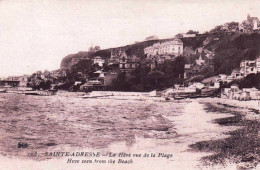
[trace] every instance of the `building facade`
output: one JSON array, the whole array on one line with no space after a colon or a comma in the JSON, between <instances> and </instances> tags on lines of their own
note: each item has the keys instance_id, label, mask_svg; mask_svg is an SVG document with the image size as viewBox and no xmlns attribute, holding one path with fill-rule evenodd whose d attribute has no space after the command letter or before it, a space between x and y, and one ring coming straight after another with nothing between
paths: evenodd
<instances>
[{"instance_id":1,"label":"building facade","mask_svg":"<svg viewBox=\"0 0 260 170\"><path fill-rule=\"evenodd\" d=\"M140 58L136 57L138 56L133 55L131 56L127 55L125 51L124 51L120 57L119 62L119 67L121 71L131 71L137 67L139 66L140 62Z\"/></svg>"},{"instance_id":2,"label":"building facade","mask_svg":"<svg viewBox=\"0 0 260 170\"><path fill-rule=\"evenodd\" d=\"M146 47L144 50L144 54L148 56L148 57L158 55L171 55L178 56L183 55L183 42L179 39L175 39L171 41L168 41L160 43L156 43L151 46Z\"/></svg>"},{"instance_id":3,"label":"building facade","mask_svg":"<svg viewBox=\"0 0 260 170\"><path fill-rule=\"evenodd\" d=\"M251 17L248 13L247 20L245 20L241 23L239 25L239 30L243 32L250 33L252 31L256 30L260 30L260 21L258 17Z\"/></svg>"},{"instance_id":4,"label":"building facade","mask_svg":"<svg viewBox=\"0 0 260 170\"><path fill-rule=\"evenodd\" d=\"M101 67L105 64L105 60L100 57L101 56L97 56L93 58L93 64L96 64Z\"/></svg>"}]
</instances>

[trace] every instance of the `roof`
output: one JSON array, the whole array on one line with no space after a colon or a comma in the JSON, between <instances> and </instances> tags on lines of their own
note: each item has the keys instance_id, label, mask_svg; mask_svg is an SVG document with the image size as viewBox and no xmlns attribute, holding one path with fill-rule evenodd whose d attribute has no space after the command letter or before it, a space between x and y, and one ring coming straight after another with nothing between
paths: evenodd
<instances>
[{"instance_id":1,"label":"roof","mask_svg":"<svg viewBox=\"0 0 260 170\"><path fill-rule=\"evenodd\" d=\"M104 72L101 70L99 70L93 73L99 73L100 74Z\"/></svg>"},{"instance_id":2,"label":"roof","mask_svg":"<svg viewBox=\"0 0 260 170\"><path fill-rule=\"evenodd\" d=\"M237 68L233 70L232 73L240 73L240 69Z\"/></svg>"},{"instance_id":3,"label":"roof","mask_svg":"<svg viewBox=\"0 0 260 170\"><path fill-rule=\"evenodd\" d=\"M203 84L209 83L213 83L217 81L218 76L212 76L214 77L210 77L203 80L202 81Z\"/></svg>"},{"instance_id":4,"label":"roof","mask_svg":"<svg viewBox=\"0 0 260 170\"><path fill-rule=\"evenodd\" d=\"M231 87L234 86L239 87L239 85L235 83L236 84L232 84Z\"/></svg>"}]
</instances>

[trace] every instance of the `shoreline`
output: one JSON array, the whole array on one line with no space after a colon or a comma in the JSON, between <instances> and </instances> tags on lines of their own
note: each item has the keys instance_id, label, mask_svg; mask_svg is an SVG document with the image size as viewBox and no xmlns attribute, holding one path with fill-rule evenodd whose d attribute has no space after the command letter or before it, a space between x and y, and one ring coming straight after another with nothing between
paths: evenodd
<instances>
[{"instance_id":1,"label":"shoreline","mask_svg":"<svg viewBox=\"0 0 260 170\"><path fill-rule=\"evenodd\" d=\"M166 152L173 153L173 157L171 160L153 159L133 159L135 164L129 165L124 165L126 169L136 169L143 167L142 169L159 169L152 165L160 165L161 170L165 166L180 169L188 166L192 169L211 169L212 167L208 165L204 166L201 161L206 157L206 158L216 154L218 150L212 150L205 145L207 141L216 142L228 140L233 135L229 133L242 129L238 126L236 126L236 120L232 119L233 115L228 112L231 109L241 111L241 107L233 106L240 103L237 101L230 102L229 100L214 98L202 98L200 99L196 99L164 101L162 106L166 106L164 112L159 112L158 108L155 107L149 114L154 114L154 117L149 121L154 121L153 118L159 118L164 119L168 122L173 125L170 132L176 131L176 136L169 136L169 130L157 130L153 128L144 132L153 137L150 138L140 137L140 135L134 135L132 142L121 141L113 143L103 150L107 152L124 152L128 153L149 152ZM6 162L6 166L2 165L1 167L7 168L13 164L17 164L16 169L26 169L30 168L37 169L45 169L52 164L52 165L58 169L75 169L90 168L101 169L109 167L112 169L119 169L123 167L116 164L112 165L108 164L103 165L99 164L82 164L75 166L66 163L66 159L57 159L55 158L47 160L38 161L30 159L14 158L10 158L7 156L0 156L1 162ZM206 146L203 150L195 150L189 146L194 146L197 144L201 144L201 146ZM208 110L209 105L207 103L213 106L219 105L222 109L222 110ZM146 100L151 104L153 103L156 105L161 102L152 97L150 100ZM79 102L91 102L94 100L77 99L76 95L73 97ZM213 168L226 168L220 164L214 164ZM176 109L176 107L181 108L180 112L173 112L172 109ZM237 165L231 162L227 167L236 167ZM96 150L83 147L82 151ZM252 109L251 107L244 107L243 110ZM67 100L68 95L64 94L64 100ZM72 151L77 148L68 148L68 151ZM222 112L223 108L230 109L224 112ZM52 100L62 102L59 98L59 100L53 98ZM112 98L107 98L107 100L103 102L108 102ZM62 119L55 118L56 121L62 121ZM116 99L112 99L112 102L116 102ZM102 100L94 99L103 103ZM230 119L233 121L225 122ZM253 112L247 115L253 115ZM156 137L161 136L160 139ZM132 102L136 102L134 99Z\"/></svg>"},{"instance_id":2,"label":"shoreline","mask_svg":"<svg viewBox=\"0 0 260 170\"><path fill-rule=\"evenodd\" d=\"M231 129L225 134L229 136L223 139L207 140L203 140L194 144L190 145L193 151L198 152L204 151L209 152L213 152L214 154L204 157L201 160L205 166L210 166L221 165L225 167L230 165L235 164L236 168L241 169L256 169L260 168L260 151L259 135L260 129L260 116L258 110L256 111L258 105L258 101L241 101L225 99L218 99L213 98L209 99L199 99L198 101L205 104L206 106L205 110L210 114L215 113L226 113L230 114L230 117L217 119L214 119L214 122L222 127L238 127L234 130Z\"/></svg>"},{"instance_id":3,"label":"shoreline","mask_svg":"<svg viewBox=\"0 0 260 170\"><path fill-rule=\"evenodd\" d=\"M201 102L205 101L215 103L217 102L226 104L238 107L247 109L251 109L260 110L260 100L255 100L243 101L231 99L215 98L199 98L198 101L203 101Z\"/></svg>"}]
</instances>

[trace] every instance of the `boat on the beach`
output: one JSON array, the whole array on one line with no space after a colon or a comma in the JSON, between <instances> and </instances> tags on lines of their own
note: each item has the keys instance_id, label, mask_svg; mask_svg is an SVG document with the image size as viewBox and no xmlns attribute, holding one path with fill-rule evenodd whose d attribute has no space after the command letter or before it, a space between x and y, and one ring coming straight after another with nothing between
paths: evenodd
<instances>
[{"instance_id":1,"label":"boat on the beach","mask_svg":"<svg viewBox=\"0 0 260 170\"><path fill-rule=\"evenodd\" d=\"M188 97L189 98L193 99L196 98L200 98L202 96L198 94L189 94Z\"/></svg>"},{"instance_id":2,"label":"boat on the beach","mask_svg":"<svg viewBox=\"0 0 260 170\"><path fill-rule=\"evenodd\" d=\"M94 96L88 95L84 95L80 98L96 98L105 97L114 96L112 95L100 95Z\"/></svg>"},{"instance_id":3,"label":"boat on the beach","mask_svg":"<svg viewBox=\"0 0 260 170\"><path fill-rule=\"evenodd\" d=\"M22 94L29 95L44 96L51 96L56 94L57 90L41 90L37 91L27 91Z\"/></svg>"},{"instance_id":4,"label":"boat on the beach","mask_svg":"<svg viewBox=\"0 0 260 170\"><path fill-rule=\"evenodd\" d=\"M0 89L0 93L6 93L6 89Z\"/></svg>"},{"instance_id":5,"label":"boat on the beach","mask_svg":"<svg viewBox=\"0 0 260 170\"><path fill-rule=\"evenodd\" d=\"M179 95L175 95L174 98L174 100L181 100L187 98L185 96Z\"/></svg>"}]
</instances>

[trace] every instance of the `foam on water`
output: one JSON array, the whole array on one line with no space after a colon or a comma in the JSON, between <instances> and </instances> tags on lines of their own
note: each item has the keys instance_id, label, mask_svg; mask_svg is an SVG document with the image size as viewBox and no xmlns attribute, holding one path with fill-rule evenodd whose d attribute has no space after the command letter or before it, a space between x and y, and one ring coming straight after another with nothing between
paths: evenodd
<instances>
[{"instance_id":1,"label":"foam on water","mask_svg":"<svg viewBox=\"0 0 260 170\"><path fill-rule=\"evenodd\" d=\"M80 147L84 148L88 147L93 148L107 148L111 143L123 141L131 145L135 142L135 136L145 138L171 138L176 135L172 122L161 115L172 115L177 114L181 111L177 106L172 103L166 102L151 102L128 100L83 99L79 98L73 93L63 93L55 96L30 96L15 94L1 94L0 99L0 128L1 138L0 149L1 153L10 156L19 156L24 157L30 151L44 152L50 150L59 150L66 146L66 148ZM16 146L20 142L28 143L29 147L25 149L21 149Z\"/></svg>"}]
</instances>

